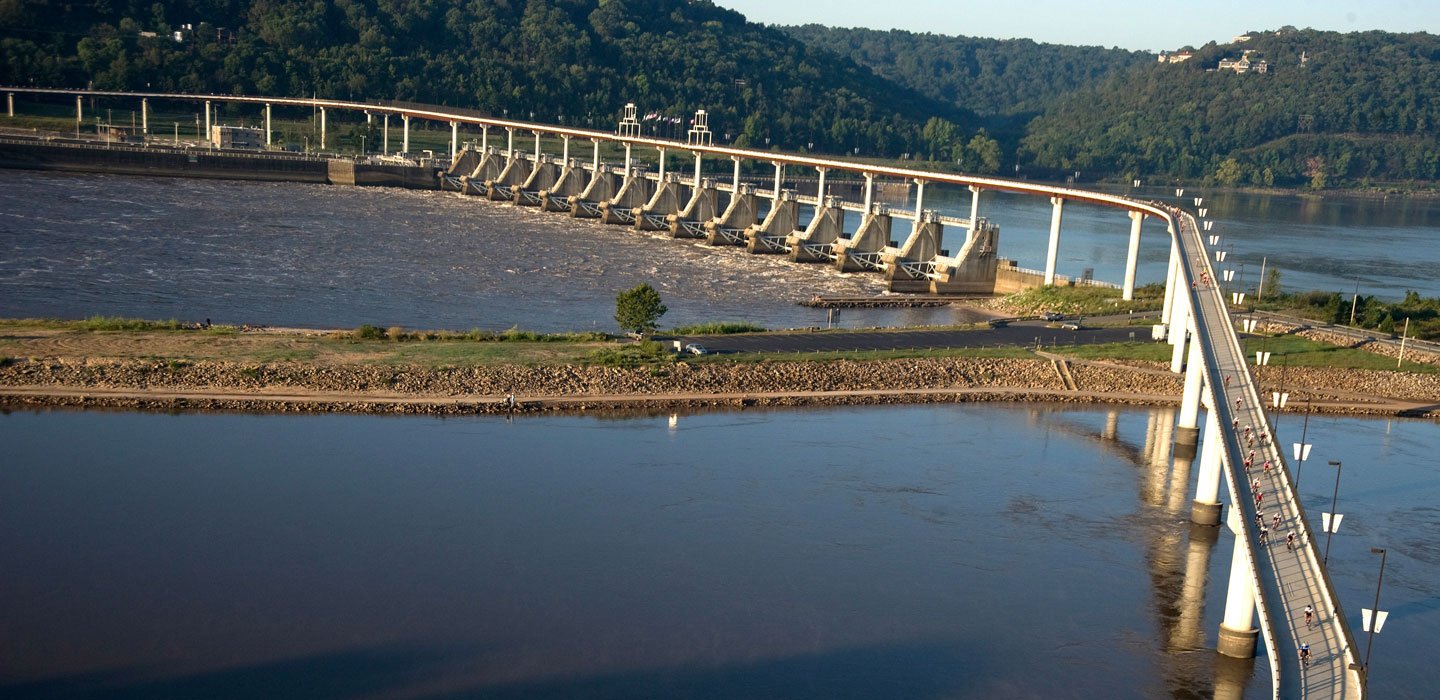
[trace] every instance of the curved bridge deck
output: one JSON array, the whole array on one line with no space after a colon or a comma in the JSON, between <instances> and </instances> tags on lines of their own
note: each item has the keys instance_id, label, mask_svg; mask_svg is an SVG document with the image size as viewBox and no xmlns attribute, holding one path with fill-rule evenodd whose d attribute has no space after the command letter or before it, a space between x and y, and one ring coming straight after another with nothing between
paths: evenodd
<instances>
[{"instance_id":1,"label":"curved bridge deck","mask_svg":"<svg viewBox=\"0 0 1440 700\"><path fill-rule=\"evenodd\" d=\"M1203 279L1217 280L1194 217L1177 211L1175 239L1181 249L1182 289L1188 289L1196 316L1195 334L1203 349L1205 381L1213 392L1213 403L1223 435L1222 457L1233 508L1237 508L1243 536L1237 536L1237 546L1243 546L1256 574L1257 602L1277 697L1361 698L1364 694L1360 675L1350 667L1356 662L1353 639L1327 575L1299 499L1285 467L1282 448L1272 440L1256 440L1254 467L1247 471L1244 460L1251 448L1242 443L1244 426L1269 433L1270 427L1221 290ZM1300 546L1290 550L1279 532L1261 544L1255 514L1281 515L1282 530L1295 532ZM1309 644L1313 657L1307 668L1300 664L1298 654L1301 643ZM1313 628L1306 628L1302 611L1308 605L1314 608L1318 617ZM1251 483L1258 480L1265 501L1257 508ZM1262 466L1268 460L1277 466L1267 472Z\"/></svg>"},{"instance_id":2,"label":"curved bridge deck","mask_svg":"<svg viewBox=\"0 0 1440 700\"><path fill-rule=\"evenodd\" d=\"M1245 472L1244 457L1250 449L1231 425L1250 426L1269 432L1261 400L1238 341L1222 291L1204 280L1217 280L1195 219L1179 209L1111 194L1006 179L900 168L843 160L675 141L500 119L447 108L316 99L225 95L196 95L5 87L0 90L15 93L229 102L362 111L450 123L453 147L455 130L460 123L535 132L571 138L689 152L706 156L750 160L933 183L939 183L1049 197L1058 206L1064 199L1125 210L1165 220L1180 259L1176 303L1188 303L1194 318L1194 340L1202 350L1204 379L1223 435L1222 465L1240 528L1235 546L1242 547L1254 576L1255 598L1277 698L1359 698L1364 696L1363 680L1356 666L1355 645L1277 446L1269 441L1257 443L1255 464L1273 461L1275 470ZM1280 536L1267 544L1259 543L1251 479L1259 479L1267 515L1279 512L1287 530L1295 531L1302 546L1289 550ZM1298 664L1298 645L1309 644L1314 658L1307 668ZM1318 625L1307 629L1301 612L1309 604L1318 612Z\"/></svg>"}]
</instances>

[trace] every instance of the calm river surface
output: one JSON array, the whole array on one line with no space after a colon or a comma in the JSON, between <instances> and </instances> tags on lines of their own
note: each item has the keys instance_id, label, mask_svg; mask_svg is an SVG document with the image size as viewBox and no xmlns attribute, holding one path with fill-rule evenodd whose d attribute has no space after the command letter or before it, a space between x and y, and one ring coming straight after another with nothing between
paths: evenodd
<instances>
[{"instance_id":1,"label":"calm river surface","mask_svg":"<svg viewBox=\"0 0 1440 700\"><path fill-rule=\"evenodd\" d=\"M95 314L314 327L353 327L364 323L452 329L613 330L613 301L618 291L646 281L658 288L670 309L665 324L741 319L773 328L825 325L826 312L796 305L814 295L871 295L883 292L878 274L840 274L821 265L799 265L729 247L714 247L447 193L305 185L77 175L0 170L0 315L82 317ZM1235 196L1216 198L1212 208L1250 285L1256 283L1261 258L1281 267L1285 287L1352 290L1359 274L1362 292L1398 298L1408 289L1440 296L1440 201L1326 200ZM1099 280L1121 281L1130 220L1114 210L1071 204L1066 207L1058 268L1075 277L1089 268ZM1043 268L1051 205L1043 198L985 193L980 211L1001 226L1001 254L1031 268ZM944 324L975 320L962 309L846 310L839 321L849 326ZM1142 238L1140 282L1162 282L1169 248L1162 228L1152 220ZM925 206L968 217L969 192L929 187ZM959 248L962 233L951 230L946 247ZM896 238L908 225L896 219Z\"/></svg>"},{"instance_id":2,"label":"calm river surface","mask_svg":"<svg viewBox=\"0 0 1440 700\"><path fill-rule=\"evenodd\" d=\"M8 698L373 697L571 698L1206 697L1235 686L1265 697L1267 664L1218 664L1213 650L1232 538L1187 527L1189 473L1153 447L1171 413L987 405L755 411L664 417L466 419L45 412L0 414L0 695ZM731 318L776 327L823 325L825 314L795 305L813 294L878 294L881 281L443 194L395 190L64 175L0 170L0 316L81 317L94 314L324 327L370 324L434 328L610 329L616 291L646 281L662 289L672 324ZM1344 460L1339 510L1347 516L1333 549L1331 570L1353 622L1374 597L1377 545L1390 550L1381 607L1393 613L1374 650L1376 697L1436 698L1431 655L1440 645L1440 427L1433 423L1316 418L1302 488L1312 516L1328 509L1334 474L1325 461ZM1239 259L1280 261L1286 286L1349 289L1397 297L1407 288L1440 295L1440 202L1387 203L1231 196L1210 202ZM1059 271L1118 281L1129 220L1106 210L1067 205ZM981 212L1002 225L1002 254L1039 268L1051 211L1046 201L985 194ZM845 311L846 326L964 322L957 309ZM1141 281L1160 280L1168 248L1153 226L1142 244ZM926 205L968 215L968 196L931 187Z\"/></svg>"},{"instance_id":3,"label":"calm river surface","mask_svg":"<svg viewBox=\"0 0 1440 700\"><path fill-rule=\"evenodd\" d=\"M17 412L0 417L7 461L0 473L0 620L0 695L7 697L257 697L303 693L306 697L659 698L1211 697L1217 677L1265 696L1266 670L1217 664L1213 648L1233 539L1193 537L1186 523L1191 490L1151 439L1170 411L1070 410L984 405L760 411L657 417L419 418ZM1377 564L1368 547L1390 547L1383 606L1393 612L1375 651L1376 697L1434 698L1440 690L1429 658L1440 643L1440 485L1433 459L1440 433L1434 423L1319 418L1310 425L1318 460L1344 459L1341 505L1347 530L1335 540L1331 567L1353 616L1371 600ZM1314 513L1328 506L1332 473L1314 466L1303 487Z\"/></svg>"}]
</instances>

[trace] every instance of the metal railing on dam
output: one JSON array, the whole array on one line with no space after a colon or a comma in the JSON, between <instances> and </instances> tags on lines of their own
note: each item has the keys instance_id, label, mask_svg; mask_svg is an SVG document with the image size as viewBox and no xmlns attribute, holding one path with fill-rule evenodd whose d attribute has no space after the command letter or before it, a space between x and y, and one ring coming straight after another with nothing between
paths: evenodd
<instances>
[{"instance_id":1,"label":"metal railing on dam","mask_svg":"<svg viewBox=\"0 0 1440 700\"><path fill-rule=\"evenodd\" d=\"M770 163L860 174L868 179L880 176L969 187L975 194L988 189L1050 198L1055 205L1048 276L1053 278L1053 260L1064 200L1120 209L1132 213L1132 256L1141 216L1164 221L1171 239L1172 263L1167 289L1170 326L1178 325L1182 348L1187 330L1192 336L1190 371L1209 408L1206 448L1223 472L1231 502L1229 525L1237 537L1226 614L1227 629L1247 628L1257 611L1268 659L1275 698L1362 698L1365 694L1363 673L1357 662L1354 639L1309 528L1303 508L1269 424L1254 380L1195 217L1175 206L1099 192L1013 180L903 168L829 158L691 143L488 117L465 111L430 107L299 98L92 91L1 87L10 93L225 102L363 111L443 122L522 131L603 142ZM1298 548L1265 541L1259 517L1262 498L1269 498L1267 514L1274 513L1298 536ZM1313 605L1319 617L1317 625L1307 625L1300 610ZM1299 663L1298 650L1307 644L1313 656L1308 664ZM1271 463L1277 468L1253 471L1247 464Z\"/></svg>"}]
</instances>

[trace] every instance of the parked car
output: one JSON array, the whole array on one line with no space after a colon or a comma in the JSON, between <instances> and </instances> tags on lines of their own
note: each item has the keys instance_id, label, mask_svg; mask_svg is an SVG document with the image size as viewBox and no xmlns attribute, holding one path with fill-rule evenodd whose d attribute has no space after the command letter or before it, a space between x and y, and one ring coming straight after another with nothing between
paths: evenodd
<instances>
[{"instance_id":1,"label":"parked car","mask_svg":"<svg viewBox=\"0 0 1440 700\"><path fill-rule=\"evenodd\" d=\"M1077 322L1068 322L1061 325L1062 329L1067 330L1078 331L1083 327Z\"/></svg>"},{"instance_id":2,"label":"parked car","mask_svg":"<svg viewBox=\"0 0 1440 700\"><path fill-rule=\"evenodd\" d=\"M1046 312L1042 314L1042 319L1046 321L1061 321L1066 318L1065 314L1057 312Z\"/></svg>"},{"instance_id":3,"label":"parked car","mask_svg":"<svg viewBox=\"0 0 1440 700\"><path fill-rule=\"evenodd\" d=\"M696 343L686 344L682 349L682 352L695 355L705 355L710 354L710 351L703 345Z\"/></svg>"}]
</instances>

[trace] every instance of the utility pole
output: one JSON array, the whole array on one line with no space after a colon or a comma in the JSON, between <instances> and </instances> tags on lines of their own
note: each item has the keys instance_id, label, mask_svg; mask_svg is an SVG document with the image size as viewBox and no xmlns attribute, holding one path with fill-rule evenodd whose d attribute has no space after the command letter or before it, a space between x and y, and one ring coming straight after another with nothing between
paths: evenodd
<instances>
[{"instance_id":1,"label":"utility pole","mask_svg":"<svg viewBox=\"0 0 1440 700\"><path fill-rule=\"evenodd\" d=\"M1262 257L1262 265L1260 270L1259 281L1257 288L1257 292L1256 296L1257 302L1263 299L1265 280L1266 267L1268 263L1268 256Z\"/></svg>"},{"instance_id":2,"label":"utility pole","mask_svg":"<svg viewBox=\"0 0 1440 700\"><path fill-rule=\"evenodd\" d=\"M1355 325L1356 313L1358 306L1358 295L1359 277L1357 274L1355 290L1352 300L1352 311L1350 317L1349 325L1352 327Z\"/></svg>"}]
</instances>

